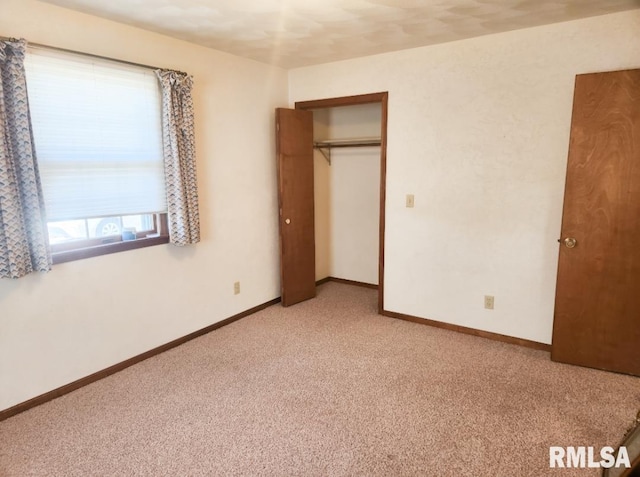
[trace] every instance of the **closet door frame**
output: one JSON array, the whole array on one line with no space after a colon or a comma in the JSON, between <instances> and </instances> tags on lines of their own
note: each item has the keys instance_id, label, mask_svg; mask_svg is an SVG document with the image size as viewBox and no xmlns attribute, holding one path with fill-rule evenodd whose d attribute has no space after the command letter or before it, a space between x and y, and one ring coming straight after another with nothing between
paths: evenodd
<instances>
[{"instance_id":1,"label":"closet door frame","mask_svg":"<svg viewBox=\"0 0 640 477\"><path fill-rule=\"evenodd\" d=\"M319 109L377 103L381 104L381 129L380 134L381 138L380 153L380 193L379 216L379 252L378 275L378 313L383 314L384 308L384 282L385 218L386 178L387 131L388 92L373 93L360 95L305 101L300 101L295 103L295 109L306 110Z\"/></svg>"}]
</instances>

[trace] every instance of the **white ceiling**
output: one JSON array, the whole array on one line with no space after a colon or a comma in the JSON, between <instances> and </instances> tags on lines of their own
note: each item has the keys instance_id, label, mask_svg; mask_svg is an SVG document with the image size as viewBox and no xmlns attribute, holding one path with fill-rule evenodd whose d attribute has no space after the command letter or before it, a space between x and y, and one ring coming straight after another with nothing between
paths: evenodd
<instances>
[{"instance_id":1,"label":"white ceiling","mask_svg":"<svg viewBox=\"0 0 640 477\"><path fill-rule=\"evenodd\" d=\"M43 0L50 3L161 33L243 57L290 68L469 38L494 33L640 8L640 0L107 0Z\"/></svg>"}]
</instances>

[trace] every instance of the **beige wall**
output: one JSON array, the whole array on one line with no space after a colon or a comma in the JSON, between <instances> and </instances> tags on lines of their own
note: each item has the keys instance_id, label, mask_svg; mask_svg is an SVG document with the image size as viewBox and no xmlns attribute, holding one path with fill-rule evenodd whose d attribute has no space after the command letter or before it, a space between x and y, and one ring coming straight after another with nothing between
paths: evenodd
<instances>
[{"instance_id":1,"label":"beige wall","mask_svg":"<svg viewBox=\"0 0 640 477\"><path fill-rule=\"evenodd\" d=\"M640 67L640 10L632 11L346 61L296 69L289 72L289 102L389 91L385 277L385 309L549 344L551 340L558 248L574 78L579 73ZM495 295L495 311L483 310L483 295ZM415 209L405 209L405 194L415 194Z\"/></svg>"},{"instance_id":2,"label":"beige wall","mask_svg":"<svg viewBox=\"0 0 640 477\"><path fill-rule=\"evenodd\" d=\"M16 281L0 280L0 410L34 397L279 296L279 274L273 108L287 105L287 75L283 70L122 25L31 0L0 0L0 35L147 64L183 70L193 74L196 127L196 141L203 242L193 247L160 246L58 265L48 274L37 274ZM241 281L241 295L233 296L234 281Z\"/></svg>"},{"instance_id":3,"label":"beige wall","mask_svg":"<svg viewBox=\"0 0 640 477\"><path fill-rule=\"evenodd\" d=\"M338 278L378 285L380 185L380 147L367 147L367 148L339 149L332 152L332 163L330 167L331 193L330 201L331 217L331 276Z\"/></svg>"}]
</instances>

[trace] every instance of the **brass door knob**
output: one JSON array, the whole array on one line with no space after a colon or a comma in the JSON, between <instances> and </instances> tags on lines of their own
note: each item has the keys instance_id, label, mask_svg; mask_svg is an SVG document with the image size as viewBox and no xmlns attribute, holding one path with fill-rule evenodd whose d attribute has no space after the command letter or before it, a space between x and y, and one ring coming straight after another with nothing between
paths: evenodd
<instances>
[{"instance_id":1,"label":"brass door knob","mask_svg":"<svg viewBox=\"0 0 640 477\"><path fill-rule=\"evenodd\" d=\"M574 248L577 244L577 240L574 238L568 237L564 239L564 243L567 248Z\"/></svg>"}]
</instances>

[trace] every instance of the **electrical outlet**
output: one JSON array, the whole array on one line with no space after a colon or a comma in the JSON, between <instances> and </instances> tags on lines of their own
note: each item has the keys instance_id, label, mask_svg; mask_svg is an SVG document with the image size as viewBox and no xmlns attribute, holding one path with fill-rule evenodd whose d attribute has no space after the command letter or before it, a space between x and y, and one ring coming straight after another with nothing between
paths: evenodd
<instances>
[{"instance_id":1,"label":"electrical outlet","mask_svg":"<svg viewBox=\"0 0 640 477\"><path fill-rule=\"evenodd\" d=\"M239 281L234 283L234 295L236 295L240 294L240 283Z\"/></svg>"},{"instance_id":2,"label":"electrical outlet","mask_svg":"<svg viewBox=\"0 0 640 477\"><path fill-rule=\"evenodd\" d=\"M486 309L493 310L494 308L494 296L485 295L484 298L484 308Z\"/></svg>"},{"instance_id":3,"label":"electrical outlet","mask_svg":"<svg viewBox=\"0 0 640 477\"><path fill-rule=\"evenodd\" d=\"M406 207L409 208L413 208L414 206L414 195L412 194L407 194L406 197Z\"/></svg>"}]
</instances>

